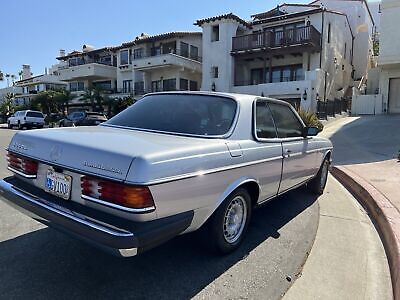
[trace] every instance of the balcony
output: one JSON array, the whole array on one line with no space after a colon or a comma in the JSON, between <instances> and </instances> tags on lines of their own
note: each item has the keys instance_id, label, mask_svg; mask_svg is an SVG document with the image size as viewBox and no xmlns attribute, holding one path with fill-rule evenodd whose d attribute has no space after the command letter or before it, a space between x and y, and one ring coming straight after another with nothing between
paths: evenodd
<instances>
[{"instance_id":1,"label":"balcony","mask_svg":"<svg viewBox=\"0 0 400 300\"><path fill-rule=\"evenodd\" d=\"M106 64L96 62L91 63L87 63L74 66L65 67L59 69L60 76L60 80L63 81L90 80L109 79L116 79L117 75L116 67Z\"/></svg>"},{"instance_id":2,"label":"balcony","mask_svg":"<svg viewBox=\"0 0 400 300\"><path fill-rule=\"evenodd\" d=\"M321 43L320 41L321 35L313 25L303 27L276 31L267 31L234 37L232 39L232 55L255 52L256 51L261 51L270 52L279 51L280 54L285 51L290 53L308 51L321 51Z\"/></svg>"},{"instance_id":3,"label":"balcony","mask_svg":"<svg viewBox=\"0 0 400 300\"><path fill-rule=\"evenodd\" d=\"M140 55L135 56L133 59L133 67L135 70L144 71L148 70L173 66L177 67L181 67L197 72L201 72L202 70L201 58L197 55L191 55L187 52L183 52L178 49L171 49L169 53L164 53L158 52L153 49L148 52L144 52Z\"/></svg>"}]
</instances>

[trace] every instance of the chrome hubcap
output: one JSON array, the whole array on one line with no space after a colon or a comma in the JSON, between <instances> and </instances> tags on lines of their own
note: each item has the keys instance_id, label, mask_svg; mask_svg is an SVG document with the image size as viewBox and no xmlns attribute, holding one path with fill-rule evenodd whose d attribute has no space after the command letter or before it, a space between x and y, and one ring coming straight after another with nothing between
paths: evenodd
<instances>
[{"instance_id":1,"label":"chrome hubcap","mask_svg":"<svg viewBox=\"0 0 400 300\"><path fill-rule=\"evenodd\" d=\"M246 223L247 217L247 207L245 199L241 196L236 196L230 203L227 208L225 213L223 227L223 231L225 240L229 243L233 243L237 241L240 237L242 233Z\"/></svg>"},{"instance_id":2,"label":"chrome hubcap","mask_svg":"<svg viewBox=\"0 0 400 300\"><path fill-rule=\"evenodd\" d=\"M325 161L322 168L321 178L320 187L323 189L325 186L327 180L328 172L329 162L327 161Z\"/></svg>"}]
</instances>

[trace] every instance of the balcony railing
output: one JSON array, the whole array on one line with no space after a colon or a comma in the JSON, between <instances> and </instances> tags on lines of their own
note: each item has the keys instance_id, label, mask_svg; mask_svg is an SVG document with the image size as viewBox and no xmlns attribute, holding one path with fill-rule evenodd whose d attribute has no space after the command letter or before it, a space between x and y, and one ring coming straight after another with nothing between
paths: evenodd
<instances>
[{"instance_id":1,"label":"balcony railing","mask_svg":"<svg viewBox=\"0 0 400 300\"><path fill-rule=\"evenodd\" d=\"M272 83L292 82L297 81L301 81L305 80L305 76L303 75L298 75L295 77L289 77L273 78L270 82L268 78L264 81L259 79L257 80L235 80L234 86L247 86Z\"/></svg>"},{"instance_id":2,"label":"balcony railing","mask_svg":"<svg viewBox=\"0 0 400 300\"><path fill-rule=\"evenodd\" d=\"M203 60L200 56L193 54L178 48L165 50L165 49L156 48L152 48L147 51L142 50L144 51L132 55L132 59L135 60L152 57L164 55L169 54L173 54L186 58L194 60L200 62Z\"/></svg>"},{"instance_id":3,"label":"balcony railing","mask_svg":"<svg viewBox=\"0 0 400 300\"><path fill-rule=\"evenodd\" d=\"M235 37L232 40L232 51L241 51L259 49L270 49L286 47L298 45L320 47L320 34L313 25L309 25L304 27L288 29L277 31L267 31L256 33Z\"/></svg>"}]
</instances>

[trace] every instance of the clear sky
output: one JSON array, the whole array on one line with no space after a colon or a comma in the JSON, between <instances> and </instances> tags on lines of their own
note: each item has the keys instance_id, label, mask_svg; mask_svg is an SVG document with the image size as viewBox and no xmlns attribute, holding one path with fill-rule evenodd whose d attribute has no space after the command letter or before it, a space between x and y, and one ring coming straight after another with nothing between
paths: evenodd
<instances>
[{"instance_id":1,"label":"clear sky","mask_svg":"<svg viewBox=\"0 0 400 300\"><path fill-rule=\"evenodd\" d=\"M266 11L285 1L269 0L202 0L198 1L188 0L115 0L111 1L97 0L70 0L66 1L56 0L2 0L0 6L0 21L2 25L0 29L0 69L3 73L18 74L24 64L30 64L34 75L42 74L45 68L55 64L60 49L64 49L68 52L81 49L83 44L88 44L96 47L111 46L132 40L141 33L157 34L172 31L200 31L199 27L192 25L196 19L232 12L247 20L251 14ZM306 1L290 0L289 3L309 3ZM6 86L6 81L0 83L0 88Z\"/></svg>"}]
</instances>

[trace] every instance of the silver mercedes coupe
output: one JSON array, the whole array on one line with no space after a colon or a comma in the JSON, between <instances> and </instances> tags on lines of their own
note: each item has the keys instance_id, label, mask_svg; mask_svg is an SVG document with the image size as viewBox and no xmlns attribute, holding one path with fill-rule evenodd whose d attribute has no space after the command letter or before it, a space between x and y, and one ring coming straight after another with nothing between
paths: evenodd
<instances>
[{"instance_id":1,"label":"silver mercedes coupe","mask_svg":"<svg viewBox=\"0 0 400 300\"><path fill-rule=\"evenodd\" d=\"M17 132L8 146L8 168L14 175L0 181L0 198L36 220L87 241L101 248L123 257L134 256L158 245L178 235L201 229L207 233L207 243L221 253L229 253L236 249L244 238L254 208L292 189L305 185L312 193L322 194L325 187L333 147L329 140L317 136L318 128L306 127L294 109L287 102L251 95L199 92L149 93L131 106L106 122L95 127L60 128Z\"/></svg>"}]
</instances>

